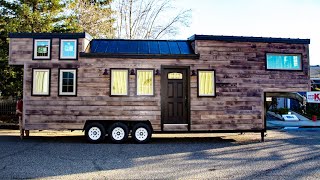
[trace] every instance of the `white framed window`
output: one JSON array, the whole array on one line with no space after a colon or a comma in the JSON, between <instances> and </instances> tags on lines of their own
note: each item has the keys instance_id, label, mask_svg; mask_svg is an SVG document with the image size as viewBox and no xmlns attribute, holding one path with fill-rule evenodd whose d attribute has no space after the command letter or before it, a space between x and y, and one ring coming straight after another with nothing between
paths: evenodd
<instances>
[{"instance_id":1,"label":"white framed window","mask_svg":"<svg viewBox=\"0 0 320 180\"><path fill-rule=\"evenodd\" d=\"M110 96L128 96L129 94L129 70L127 69L110 69L111 73L110 93Z\"/></svg>"},{"instance_id":2,"label":"white framed window","mask_svg":"<svg viewBox=\"0 0 320 180\"><path fill-rule=\"evenodd\" d=\"M33 69L32 76L33 76L32 81L32 95L50 96L50 69Z\"/></svg>"},{"instance_id":3,"label":"white framed window","mask_svg":"<svg viewBox=\"0 0 320 180\"><path fill-rule=\"evenodd\" d=\"M51 40L49 39L34 39L33 57L33 59L51 59Z\"/></svg>"},{"instance_id":4,"label":"white framed window","mask_svg":"<svg viewBox=\"0 0 320 180\"><path fill-rule=\"evenodd\" d=\"M71 59L77 59L77 39L60 39L60 59L66 59L70 60Z\"/></svg>"},{"instance_id":5,"label":"white framed window","mask_svg":"<svg viewBox=\"0 0 320 180\"><path fill-rule=\"evenodd\" d=\"M69 96L76 96L77 90L77 69L59 69L59 95L64 96L64 95Z\"/></svg>"},{"instance_id":6,"label":"white framed window","mask_svg":"<svg viewBox=\"0 0 320 180\"><path fill-rule=\"evenodd\" d=\"M210 70L198 70L198 96L201 97L215 97L216 95L215 78L215 72L216 71L208 69Z\"/></svg>"},{"instance_id":7,"label":"white framed window","mask_svg":"<svg viewBox=\"0 0 320 180\"><path fill-rule=\"evenodd\" d=\"M152 69L137 69L136 72L136 89L137 95L146 96L153 96L154 94L154 70Z\"/></svg>"}]
</instances>

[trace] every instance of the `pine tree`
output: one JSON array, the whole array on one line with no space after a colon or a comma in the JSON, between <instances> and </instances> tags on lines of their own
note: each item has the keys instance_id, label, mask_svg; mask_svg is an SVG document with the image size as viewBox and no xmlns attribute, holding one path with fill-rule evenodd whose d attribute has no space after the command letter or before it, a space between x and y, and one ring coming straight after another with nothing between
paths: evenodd
<instances>
[{"instance_id":1,"label":"pine tree","mask_svg":"<svg viewBox=\"0 0 320 180\"><path fill-rule=\"evenodd\" d=\"M9 48L8 39L8 34L11 32L33 32L37 33L42 32L81 32L86 31L93 34L94 37L114 37L113 26L113 19L110 4L112 0L0 0L0 91L3 96L15 96L21 94L22 90L22 82L23 68L18 66L8 66L8 52Z\"/></svg>"},{"instance_id":2,"label":"pine tree","mask_svg":"<svg viewBox=\"0 0 320 180\"><path fill-rule=\"evenodd\" d=\"M11 32L49 32L58 31L59 27L65 22L62 21L66 18L61 15L65 7L67 2L63 2L59 0L1 0L0 3L0 86L1 96L14 96L22 94L23 68L18 66L8 66L8 53L9 49L8 34ZM69 31L77 31L77 29L69 29ZM66 31L66 29L61 29L61 31Z\"/></svg>"}]
</instances>

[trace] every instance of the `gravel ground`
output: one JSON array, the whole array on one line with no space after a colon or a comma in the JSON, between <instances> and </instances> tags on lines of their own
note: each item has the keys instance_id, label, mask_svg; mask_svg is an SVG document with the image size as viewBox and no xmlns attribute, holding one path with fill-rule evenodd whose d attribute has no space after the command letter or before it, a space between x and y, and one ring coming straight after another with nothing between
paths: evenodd
<instances>
[{"instance_id":1,"label":"gravel ground","mask_svg":"<svg viewBox=\"0 0 320 180\"><path fill-rule=\"evenodd\" d=\"M0 179L13 179L28 178L51 179L167 179L288 179L320 179L320 129L312 129L308 130L295 130L285 131L273 130L269 131L265 143L260 143L260 133L247 133L243 135L235 134L196 134L154 135L150 144L133 144L130 140L125 144L111 144L107 142L100 144L87 144L81 132L57 132L45 131L41 132L33 131L28 139L20 140L16 130L0 130Z\"/></svg>"}]
</instances>

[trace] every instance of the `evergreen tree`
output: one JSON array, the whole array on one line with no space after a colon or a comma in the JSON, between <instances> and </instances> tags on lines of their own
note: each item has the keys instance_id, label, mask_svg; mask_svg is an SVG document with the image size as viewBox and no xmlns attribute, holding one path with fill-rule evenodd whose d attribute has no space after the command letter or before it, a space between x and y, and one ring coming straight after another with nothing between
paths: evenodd
<instances>
[{"instance_id":1,"label":"evergreen tree","mask_svg":"<svg viewBox=\"0 0 320 180\"><path fill-rule=\"evenodd\" d=\"M110 4L112 0L0 0L0 91L2 96L14 96L22 94L23 68L18 66L8 66L8 53L9 49L8 34L11 32L32 32L36 33L43 32L81 32L85 31L91 33L95 37L114 37L113 26L113 19Z\"/></svg>"},{"instance_id":2,"label":"evergreen tree","mask_svg":"<svg viewBox=\"0 0 320 180\"><path fill-rule=\"evenodd\" d=\"M0 86L1 96L14 96L22 94L23 68L20 66L8 66L8 55L9 49L8 34L11 32L49 32L58 31L59 27L63 24L63 20L65 17L61 15L67 2L62 2L59 0L1 0L0 3ZM69 31L75 31L78 29L69 29ZM66 29L62 29L62 31L66 31Z\"/></svg>"}]
</instances>

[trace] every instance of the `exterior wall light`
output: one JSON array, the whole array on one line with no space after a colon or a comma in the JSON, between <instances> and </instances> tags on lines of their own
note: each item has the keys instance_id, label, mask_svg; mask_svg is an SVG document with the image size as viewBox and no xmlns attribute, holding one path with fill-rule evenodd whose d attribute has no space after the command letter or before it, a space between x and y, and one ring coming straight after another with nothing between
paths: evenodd
<instances>
[{"instance_id":1,"label":"exterior wall light","mask_svg":"<svg viewBox=\"0 0 320 180\"><path fill-rule=\"evenodd\" d=\"M109 75L108 70L109 69L104 69L104 71L103 75Z\"/></svg>"},{"instance_id":2,"label":"exterior wall light","mask_svg":"<svg viewBox=\"0 0 320 180\"><path fill-rule=\"evenodd\" d=\"M197 76L197 74L195 70L192 70L191 75L192 76Z\"/></svg>"},{"instance_id":3,"label":"exterior wall light","mask_svg":"<svg viewBox=\"0 0 320 180\"><path fill-rule=\"evenodd\" d=\"M157 69L156 68L155 75L160 75L160 71L161 70Z\"/></svg>"},{"instance_id":4,"label":"exterior wall light","mask_svg":"<svg viewBox=\"0 0 320 180\"><path fill-rule=\"evenodd\" d=\"M132 69L131 68L130 75L135 75L135 71L136 70Z\"/></svg>"}]
</instances>

